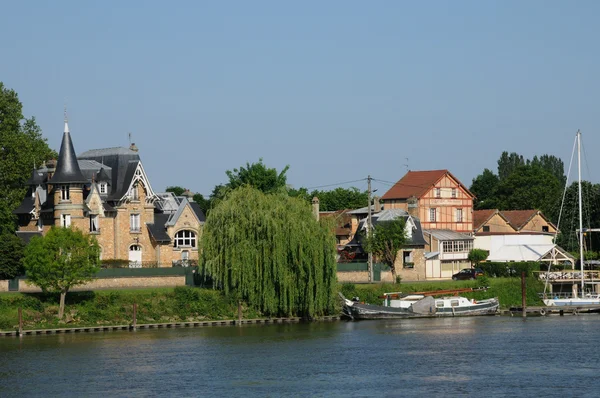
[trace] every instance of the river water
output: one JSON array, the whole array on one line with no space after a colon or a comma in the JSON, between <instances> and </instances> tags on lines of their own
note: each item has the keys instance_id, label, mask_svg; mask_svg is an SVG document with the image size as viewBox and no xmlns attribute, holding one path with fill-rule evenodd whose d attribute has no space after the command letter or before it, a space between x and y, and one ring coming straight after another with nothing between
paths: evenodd
<instances>
[{"instance_id":1,"label":"river water","mask_svg":"<svg viewBox=\"0 0 600 398\"><path fill-rule=\"evenodd\" d=\"M419 397L455 396L600 397L600 315L583 316L557 316L522 319L518 317L486 317L347 322L177 329L34 336L0 338L0 397L20 396L35 397L61 396L68 397L236 396Z\"/></svg>"}]
</instances>

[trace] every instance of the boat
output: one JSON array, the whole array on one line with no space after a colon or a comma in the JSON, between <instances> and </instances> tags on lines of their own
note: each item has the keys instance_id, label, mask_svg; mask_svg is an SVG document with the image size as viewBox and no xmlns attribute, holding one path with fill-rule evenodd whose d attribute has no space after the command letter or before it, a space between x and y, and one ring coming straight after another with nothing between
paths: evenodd
<instances>
[{"instance_id":1,"label":"boat","mask_svg":"<svg viewBox=\"0 0 600 398\"><path fill-rule=\"evenodd\" d=\"M384 299L381 305L363 303L356 297L351 300L344 297L342 293L338 293L342 300L342 312L345 317L354 320L379 319L401 319L470 316L493 315L497 313L499 305L498 299L494 298L482 300L469 299L461 296L449 296L434 298L433 295L442 295L451 293L484 290L480 288L472 289L467 288L452 290L403 294L401 292L385 293L380 298Z\"/></svg>"},{"instance_id":2,"label":"boat","mask_svg":"<svg viewBox=\"0 0 600 398\"><path fill-rule=\"evenodd\" d=\"M600 294L592 292L585 292L584 253L584 233L592 230L583 228L582 194L581 181L581 133L578 129L576 136L576 140L578 169L578 196L579 218L579 227L578 231L579 237L579 242L580 262L581 270L580 274L581 280L580 284L581 290L580 295L567 293L551 294L547 294L546 290L548 286L548 281L551 279L550 266L546 275L545 291L541 294L543 303L548 307L557 306L565 306L600 305ZM567 190L568 183L565 188Z\"/></svg>"}]
</instances>

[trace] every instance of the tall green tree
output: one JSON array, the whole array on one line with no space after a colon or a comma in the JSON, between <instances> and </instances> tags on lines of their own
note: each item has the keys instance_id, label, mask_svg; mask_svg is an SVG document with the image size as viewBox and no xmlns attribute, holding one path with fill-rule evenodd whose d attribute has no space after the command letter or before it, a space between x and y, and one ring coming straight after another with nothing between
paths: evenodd
<instances>
[{"instance_id":1,"label":"tall green tree","mask_svg":"<svg viewBox=\"0 0 600 398\"><path fill-rule=\"evenodd\" d=\"M406 244L407 236L405 226L405 219L397 219L378 222L373 228L371 232L367 232L364 236L363 242L363 246L366 251L370 252L385 264L391 268L392 274L395 281L397 272L395 265L399 250Z\"/></svg>"},{"instance_id":2,"label":"tall green tree","mask_svg":"<svg viewBox=\"0 0 600 398\"><path fill-rule=\"evenodd\" d=\"M186 190L185 188L178 186L168 186L165 191L168 192L174 193L176 197L177 196L181 196Z\"/></svg>"},{"instance_id":3,"label":"tall green tree","mask_svg":"<svg viewBox=\"0 0 600 398\"><path fill-rule=\"evenodd\" d=\"M327 191L320 191L316 190L311 193L311 197L318 197L321 211L332 211L348 209L355 209L368 206L368 193L365 191L361 191L356 187L346 188L338 187L333 190Z\"/></svg>"},{"instance_id":4,"label":"tall green tree","mask_svg":"<svg viewBox=\"0 0 600 398\"><path fill-rule=\"evenodd\" d=\"M225 293L246 301L250 305L260 310L266 315L294 315L311 316L324 314L334 309L334 291L336 284L335 238L331 226L317 221L313 215L310 207L305 201L280 194L267 194L247 185L232 190L220 204L212 209L204 226L202 238L202 257L206 272L215 285L223 289Z\"/></svg>"},{"instance_id":5,"label":"tall green tree","mask_svg":"<svg viewBox=\"0 0 600 398\"><path fill-rule=\"evenodd\" d=\"M2 233L0 236L0 279L11 279L19 275L22 275L24 271L22 262L23 258L24 246L20 238L13 233Z\"/></svg>"},{"instance_id":6,"label":"tall green tree","mask_svg":"<svg viewBox=\"0 0 600 398\"><path fill-rule=\"evenodd\" d=\"M83 233L77 229L52 227L44 237L33 237L25 250L24 265L29 281L38 286L45 292L60 292L60 300L59 319L63 318L66 294L73 287L90 281L99 270L100 262L100 249L95 237Z\"/></svg>"},{"instance_id":7,"label":"tall green tree","mask_svg":"<svg viewBox=\"0 0 600 398\"><path fill-rule=\"evenodd\" d=\"M497 194L499 179L492 171L486 168L483 173L477 176L473 181L470 190L476 197L474 205L475 210L488 209L493 209L498 207Z\"/></svg>"},{"instance_id":8,"label":"tall green tree","mask_svg":"<svg viewBox=\"0 0 600 398\"><path fill-rule=\"evenodd\" d=\"M562 206L562 212L559 225L559 233L557 237L557 243L562 247L570 251L578 252L579 244L579 240L577 231L579 228L579 214L578 183L574 182L567 188ZM591 183L588 181L582 181L582 209L583 217L582 223L584 228L600 228L600 209L598 205L600 202L600 185ZM585 246L587 250L592 250L596 251L600 250L600 234L593 232L585 235Z\"/></svg>"},{"instance_id":9,"label":"tall green tree","mask_svg":"<svg viewBox=\"0 0 600 398\"><path fill-rule=\"evenodd\" d=\"M501 155L498 161L498 176L500 180L503 180L510 176L514 171L520 167L525 166L526 162L522 155L513 152L509 154L506 150Z\"/></svg>"},{"instance_id":10,"label":"tall green tree","mask_svg":"<svg viewBox=\"0 0 600 398\"><path fill-rule=\"evenodd\" d=\"M564 164L562 160L553 155L544 154L538 158L536 155L530 162L529 159L527 163L534 167L538 167L545 170L556 177L560 183L560 187L564 187L566 182L566 178L564 170Z\"/></svg>"},{"instance_id":11,"label":"tall green tree","mask_svg":"<svg viewBox=\"0 0 600 398\"><path fill-rule=\"evenodd\" d=\"M0 81L0 232L13 232L16 228L15 218L12 213L20 204L27 190L24 185L30 176L34 165L40 166L42 162L57 156L48 146L46 140L42 137L40 127L35 123L35 118L25 119L22 113L22 105L15 91L7 88Z\"/></svg>"},{"instance_id":12,"label":"tall green tree","mask_svg":"<svg viewBox=\"0 0 600 398\"><path fill-rule=\"evenodd\" d=\"M231 170L227 170L226 173L229 179L228 188L232 190L244 185L249 185L260 191L267 193L281 192L286 189L287 178L286 174L289 168L288 164L279 174L276 169L267 167L263 162L261 157L257 163L247 163L245 168L244 166Z\"/></svg>"}]
</instances>

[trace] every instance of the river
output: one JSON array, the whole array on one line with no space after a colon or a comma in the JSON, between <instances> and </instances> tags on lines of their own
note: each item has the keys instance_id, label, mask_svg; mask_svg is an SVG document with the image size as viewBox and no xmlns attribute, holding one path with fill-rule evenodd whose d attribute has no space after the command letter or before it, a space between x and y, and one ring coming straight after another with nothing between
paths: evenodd
<instances>
[{"instance_id":1,"label":"river","mask_svg":"<svg viewBox=\"0 0 600 398\"><path fill-rule=\"evenodd\" d=\"M0 338L0 396L63 397L241 396L414 397L458 396L591 397L600 396L600 346L596 340L600 335L600 317L596 315L539 317L523 320L518 317L486 317L348 322L321 322L308 324L250 325L239 327L216 327L34 336Z\"/></svg>"}]
</instances>

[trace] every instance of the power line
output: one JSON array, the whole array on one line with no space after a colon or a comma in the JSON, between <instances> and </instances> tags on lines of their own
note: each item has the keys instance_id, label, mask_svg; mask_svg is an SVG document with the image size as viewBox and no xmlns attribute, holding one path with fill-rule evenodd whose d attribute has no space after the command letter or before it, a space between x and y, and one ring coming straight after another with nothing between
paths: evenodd
<instances>
[{"instance_id":1,"label":"power line","mask_svg":"<svg viewBox=\"0 0 600 398\"><path fill-rule=\"evenodd\" d=\"M365 181L367 180L367 178L364 178L356 180L342 182L331 184L323 185L319 186L309 187L306 188L307 190L324 188L334 186L338 186L353 183Z\"/></svg>"}]
</instances>

